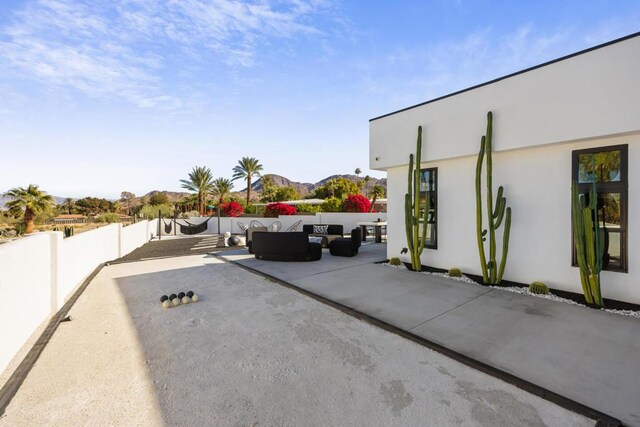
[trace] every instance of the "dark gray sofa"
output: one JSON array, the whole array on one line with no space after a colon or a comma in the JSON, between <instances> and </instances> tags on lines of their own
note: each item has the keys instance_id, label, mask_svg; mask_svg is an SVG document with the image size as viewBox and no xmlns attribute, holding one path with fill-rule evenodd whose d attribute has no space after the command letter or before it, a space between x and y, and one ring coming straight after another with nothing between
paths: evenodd
<instances>
[{"instance_id":1,"label":"dark gray sofa","mask_svg":"<svg viewBox=\"0 0 640 427\"><path fill-rule=\"evenodd\" d=\"M256 259L276 261L313 261L320 260L322 256L322 247L320 243L313 243L309 242L308 234L303 232L271 232L255 231L252 236L252 249Z\"/></svg>"}]
</instances>

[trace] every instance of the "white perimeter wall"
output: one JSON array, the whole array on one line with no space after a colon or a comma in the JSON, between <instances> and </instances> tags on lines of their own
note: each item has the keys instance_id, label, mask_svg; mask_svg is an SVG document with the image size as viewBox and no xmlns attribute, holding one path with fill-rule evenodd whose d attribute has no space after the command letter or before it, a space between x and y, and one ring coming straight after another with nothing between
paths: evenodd
<instances>
[{"instance_id":1,"label":"white perimeter wall","mask_svg":"<svg viewBox=\"0 0 640 427\"><path fill-rule=\"evenodd\" d=\"M123 256L145 243L157 234L157 220L141 222L125 227L120 224L113 224L64 239L61 232L39 233L4 244L0 245L0 295L0 338L0 372L4 370L14 356L41 323L62 307L73 292L92 271L100 264Z\"/></svg>"},{"instance_id":2,"label":"white perimeter wall","mask_svg":"<svg viewBox=\"0 0 640 427\"><path fill-rule=\"evenodd\" d=\"M512 207L512 223L508 259L504 279L528 284L536 279L545 282L552 288L582 293L579 270L571 265L571 150L619 144L629 144L628 233L628 273L601 272L603 297L636 303L640 303L640 171L640 133L636 135L499 153L493 155L494 198L499 185L504 185L508 206ZM476 155L463 158L423 163L423 167L438 167L438 250L425 249L422 256L422 264L446 269L456 266L469 273L481 275L476 237L475 175ZM399 256L405 261L410 262L409 256L400 256L400 250L406 246L403 199L406 192L408 166L388 169L388 257ZM503 225L496 236L502 238Z\"/></svg>"},{"instance_id":3,"label":"white perimeter wall","mask_svg":"<svg viewBox=\"0 0 640 427\"><path fill-rule=\"evenodd\" d=\"M303 224L338 224L343 225L345 234L349 234L352 229L356 227L358 222L374 221L378 219L387 220L387 213L318 213L307 215L300 215L280 216L276 218L252 217L239 217L235 218L223 217L220 218L220 231L223 233L228 231L234 234L243 233L238 224L240 222L248 226L252 220L256 220L267 226L271 225L276 220L281 222L282 226L281 232L285 230L296 222L301 220ZM218 234L218 219L215 217L210 219L207 225L207 229L206 234ZM205 217L194 217L187 220L190 224L200 224L208 219ZM185 220L177 219L178 223L185 224ZM171 219L163 219L164 223L168 224ZM162 232L165 236L164 226L162 224ZM179 226L176 234L180 234ZM301 231L301 227L297 231ZM169 234L173 235L173 231Z\"/></svg>"}]
</instances>

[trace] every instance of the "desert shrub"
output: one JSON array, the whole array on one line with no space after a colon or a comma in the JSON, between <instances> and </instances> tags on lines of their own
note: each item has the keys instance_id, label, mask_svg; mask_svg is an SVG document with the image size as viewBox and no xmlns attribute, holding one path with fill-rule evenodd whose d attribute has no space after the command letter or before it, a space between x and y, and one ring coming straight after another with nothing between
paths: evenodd
<instances>
[{"instance_id":1,"label":"desert shrub","mask_svg":"<svg viewBox=\"0 0 640 427\"><path fill-rule=\"evenodd\" d=\"M369 212L370 206L371 206L370 202L367 198L362 195L358 194L352 194L347 197L344 202L344 210L347 212Z\"/></svg>"},{"instance_id":2,"label":"desert shrub","mask_svg":"<svg viewBox=\"0 0 640 427\"><path fill-rule=\"evenodd\" d=\"M187 219L193 217L199 217L200 215L200 214L197 210L193 210L191 211L185 212L180 214L178 217L179 218Z\"/></svg>"},{"instance_id":3,"label":"desert shrub","mask_svg":"<svg viewBox=\"0 0 640 427\"><path fill-rule=\"evenodd\" d=\"M399 257L393 257L389 260L389 264L395 266L400 266L402 263Z\"/></svg>"},{"instance_id":4,"label":"desert shrub","mask_svg":"<svg viewBox=\"0 0 640 427\"><path fill-rule=\"evenodd\" d=\"M102 214L98 215L95 219L95 222L102 223L116 223L120 222L120 218L117 214L113 213L104 213L106 214Z\"/></svg>"},{"instance_id":5,"label":"desert shrub","mask_svg":"<svg viewBox=\"0 0 640 427\"><path fill-rule=\"evenodd\" d=\"M258 206L252 205L247 206L243 206L243 204L239 204L243 207L243 213L248 214L257 214L258 212Z\"/></svg>"},{"instance_id":6,"label":"desert shrub","mask_svg":"<svg viewBox=\"0 0 640 427\"><path fill-rule=\"evenodd\" d=\"M306 203L302 203L298 205L297 206L297 212L300 213L316 213L320 211L320 206L322 205L313 205Z\"/></svg>"},{"instance_id":7,"label":"desert shrub","mask_svg":"<svg viewBox=\"0 0 640 427\"><path fill-rule=\"evenodd\" d=\"M151 219L158 218L158 212L160 211L162 216L167 218L169 217L173 217L174 211L173 205L167 204L163 204L154 206L150 205L145 205L139 212L144 215L145 218Z\"/></svg>"},{"instance_id":8,"label":"desert shrub","mask_svg":"<svg viewBox=\"0 0 640 427\"><path fill-rule=\"evenodd\" d=\"M449 269L448 274L451 277L462 277L462 273L460 269L455 267Z\"/></svg>"},{"instance_id":9,"label":"desert shrub","mask_svg":"<svg viewBox=\"0 0 640 427\"><path fill-rule=\"evenodd\" d=\"M243 214L243 207L237 202L233 201L231 202L225 203L220 206L221 216L230 217L237 217Z\"/></svg>"},{"instance_id":10,"label":"desert shrub","mask_svg":"<svg viewBox=\"0 0 640 427\"><path fill-rule=\"evenodd\" d=\"M280 215L294 215L298 210L293 206L282 203L276 202L277 203L272 203L267 206L264 213L264 217L277 217Z\"/></svg>"},{"instance_id":11,"label":"desert shrub","mask_svg":"<svg viewBox=\"0 0 640 427\"><path fill-rule=\"evenodd\" d=\"M333 197L331 198L325 199L325 200L320 206L320 211L325 212L342 212L343 208L343 201L340 199Z\"/></svg>"},{"instance_id":12,"label":"desert shrub","mask_svg":"<svg viewBox=\"0 0 640 427\"><path fill-rule=\"evenodd\" d=\"M529 285L529 291L536 294L549 294L549 290L546 284L542 283L544 282L535 281Z\"/></svg>"}]
</instances>

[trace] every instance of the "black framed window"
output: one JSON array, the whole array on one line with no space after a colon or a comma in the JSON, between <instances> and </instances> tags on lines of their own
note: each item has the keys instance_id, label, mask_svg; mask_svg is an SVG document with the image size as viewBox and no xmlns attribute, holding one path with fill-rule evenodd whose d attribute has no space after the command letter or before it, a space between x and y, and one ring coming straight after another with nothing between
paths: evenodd
<instances>
[{"instance_id":1,"label":"black framed window","mask_svg":"<svg viewBox=\"0 0 640 427\"><path fill-rule=\"evenodd\" d=\"M426 202L428 197L429 203L429 212L427 218L427 227L425 247L432 249L437 249L437 168L427 168L425 169L421 169L420 192L421 207L420 212L420 218L424 218L424 210L426 207ZM425 226L422 219L421 219L421 227ZM422 233L422 228L420 228L420 233Z\"/></svg>"},{"instance_id":2,"label":"black framed window","mask_svg":"<svg viewBox=\"0 0 640 427\"><path fill-rule=\"evenodd\" d=\"M603 270L627 272L627 240L628 168L628 145L617 145L572 151L572 180L577 180L579 192L587 198L593 182L595 182L598 196L598 219L605 235L603 263ZM572 259L573 265L577 265L576 255L572 238L573 255Z\"/></svg>"}]
</instances>

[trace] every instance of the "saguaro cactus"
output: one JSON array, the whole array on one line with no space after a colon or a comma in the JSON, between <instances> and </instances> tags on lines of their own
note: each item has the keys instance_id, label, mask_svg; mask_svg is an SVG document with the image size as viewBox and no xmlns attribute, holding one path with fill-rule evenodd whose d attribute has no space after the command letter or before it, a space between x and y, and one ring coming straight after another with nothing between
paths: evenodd
<instances>
[{"instance_id":1,"label":"saguaro cactus","mask_svg":"<svg viewBox=\"0 0 640 427\"><path fill-rule=\"evenodd\" d=\"M422 220L423 226L420 234L420 187L422 139L422 127L418 126L417 146L415 158L415 168L414 165L414 155L410 153L410 158L408 176L408 191L405 195L405 225L408 248L411 255L412 270L417 271L421 271L421 261L420 257L423 251L426 240L427 220L429 209L429 197L426 198L426 204Z\"/></svg>"},{"instance_id":2,"label":"saguaro cactus","mask_svg":"<svg viewBox=\"0 0 640 427\"><path fill-rule=\"evenodd\" d=\"M602 269L604 249L604 231L599 226L597 206L597 194L594 181L589 194L589 203L579 194L577 182L574 180L572 184L572 207L573 233L577 259L584 295L587 303L602 307L603 303L600 286L600 273Z\"/></svg>"},{"instance_id":3,"label":"saguaro cactus","mask_svg":"<svg viewBox=\"0 0 640 427\"><path fill-rule=\"evenodd\" d=\"M487 127L486 134L482 136L480 150L477 161L475 182L476 198L476 218L477 240L484 284L498 285L502 279L507 259L511 220L511 208L506 206L506 199L503 195L503 186L499 187L494 209L493 203L492 180L492 112L487 113ZM486 195L487 229L483 228L481 177L482 167L486 156ZM504 217L504 225L502 245L502 255L499 267L496 261L496 231L502 223ZM487 262L484 243L487 239L487 234L489 239L489 259Z\"/></svg>"}]
</instances>

